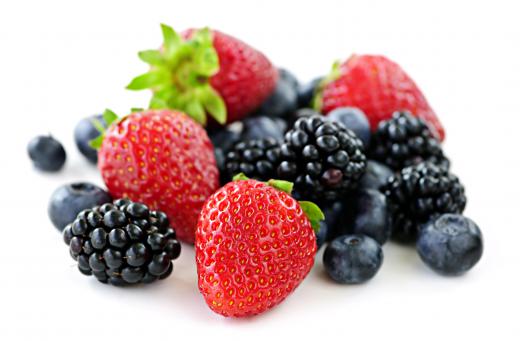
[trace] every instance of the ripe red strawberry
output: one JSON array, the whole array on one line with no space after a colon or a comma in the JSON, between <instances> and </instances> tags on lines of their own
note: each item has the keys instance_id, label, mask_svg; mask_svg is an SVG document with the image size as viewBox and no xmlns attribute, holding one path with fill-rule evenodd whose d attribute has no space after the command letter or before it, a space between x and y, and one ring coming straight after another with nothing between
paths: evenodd
<instances>
[{"instance_id":1,"label":"ripe red strawberry","mask_svg":"<svg viewBox=\"0 0 520 341\"><path fill-rule=\"evenodd\" d=\"M179 239L193 244L195 237L195 230L199 213L207 197L219 187L218 172L211 143L204 129L182 112L166 110L150 110L142 112L136 112L111 125L97 142L100 147L98 154L99 160L98 165L107 188L114 197L126 197L134 201L145 203L153 209L164 211L168 216L172 226L176 231ZM113 121L114 114L107 111L105 121Z\"/></svg>"},{"instance_id":2,"label":"ripe red strawberry","mask_svg":"<svg viewBox=\"0 0 520 341\"><path fill-rule=\"evenodd\" d=\"M345 62L334 69L328 81L317 96L315 103L323 113L327 113L336 108L346 106L357 107L363 110L369 120L372 130L376 129L380 121L390 119L394 111L406 110L423 119L429 124L433 132L443 141L445 134L444 128L422 93L415 83L400 66L384 56L362 55L354 55Z\"/></svg>"},{"instance_id":3,"label":"ripe red strawberry","mask_svg":"<svg viewBox=\"0 0 520 341\"><path fill-rule=\"evenodd\" d=\"M308 274L314 263L314 257L317 250L315 234L311 225L315 227L324 216L317 206L309 202L298 202L289 195L292 184L284 181L271 180L268 184L254 180L239 180L227 184L212 195L202 209L197 227L195 246L199 289L211 309L216 312L225 316L242 317L261 313L277 305L291 293Z\"/></svg>"},{"instance_id":4,"label":"ripe red strawberry","mask_svg":"<svg viewBox=\"0 0 520 341\"><path fill-rule=\"evenodd\" d=\"M161 49L144 51L139 53L140 58L152 66L149 72L137 77L129 84L128 88L134 90L149 88L155 92L150 104L150 108L169 108L182 110L199 122L205 125L207 113L220 123L238 121L257 108L272 92L278 77L278 71L263 54L240 40L216 30L202 29L190 29L179 35L170 26L162 25L164 41Z\"/></svg>"}]
</instances>

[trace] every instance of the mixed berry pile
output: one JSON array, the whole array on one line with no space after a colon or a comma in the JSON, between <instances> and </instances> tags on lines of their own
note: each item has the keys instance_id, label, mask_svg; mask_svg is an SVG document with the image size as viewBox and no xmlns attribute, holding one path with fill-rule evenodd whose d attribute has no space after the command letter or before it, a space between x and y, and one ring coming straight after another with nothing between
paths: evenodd
<instances>
[{"instance_id":1,"label":"mixed berry pile","mask_svg":"<svg viewBox=\"0 0 520 341\"><path fill-rule=\"evenodd\" d=\"M73 133L79 151L100 170L106 189L84 182L63 185L52 194L48 210L51 221L60 230L80 273L93 276L101 282L119 286L146 284L169 277L182 248L179 240L195 248L199 290L210 309L224 316L242 317L262 313L280 303L298 287L315 265L317 251L323 246L323 268L332 280L344 284L358 284L374 278L383 263L383 245L390 239L406 247L415 246L423 263L442 275L461 275L473 267L483 255L483 238L477 225L463 214L467 200L462 182L451 172L449 159L441 147L446 130L413 80L394 62L383 56L355 55L342 63L335 63L330 73L302 85L289 70L274 67L264 54L232 36L206 28L177 33L169 26L161 25L164 41L159 49L139 52L139 58L150 65L149 71L134 78L126 88L133 90L151 89L152 95L147 109L137 109L122 118L109 110L80 120ZM27 151L36 168L51 172L62 170L67 156L62 144L51 136L39 136L30 141Z\"/></svg>"}]
</instances>

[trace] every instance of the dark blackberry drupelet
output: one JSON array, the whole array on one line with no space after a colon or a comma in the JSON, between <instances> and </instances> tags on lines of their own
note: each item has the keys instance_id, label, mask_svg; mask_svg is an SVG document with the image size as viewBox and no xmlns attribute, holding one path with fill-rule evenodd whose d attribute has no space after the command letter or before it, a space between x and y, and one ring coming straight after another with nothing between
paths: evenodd
<instances>
[{"instance_id":1,"label":"dark blackberry drupelet","mask_svg":"<svg viewBox=\"0 0 520 341\"><path fill-rule=\"evenodd\" d=\"M421 225L438 215L446 213L462 213L466 204L466 198L464 188L457 177L446 169L429 162L425 162L405 168L399 173L389 178L387 184L383 186L382 191L386 195L392 218L392 238L402 242L411 242L416 240L418 231Z\"/></svg>"},{"instance_id":2,"label":"dark blackberry drupelet","mask_svg":"<svg viewBox=\"0 0 520 341\"><path fill-rule=\"evenodd\" d=\"M286 133L285 140L280 149L281 153L281 162L277 170L278 178L294 182L295 189L304 199L315 200L336 200L357 186L357 182L365 170L366 164L366 159L363 149L363 144L360 139L356 137L354 133L336 122L329 122L322 116L315 115L298 119L294 124L293 128Z\"/></svg>"},{"instance_id":3,"label":"dark blackberry drupelet","mask_svg":"<svg viewBox=\"0 0 520 341\"><path fill-rule=\"evenodd\" d=\"M276 169L278 165L280 157L280 146L276 139L270 137L262 139L245 141L237 143L226 155L225 166L226 176L229 182L235 174L244 173L247 177L259 180L268 180L276 177Z\"/></svg>"},{"instance_id":4,"label":"dark blackberry drupelet","mask_svg":"<svg viewBox=\"0 0 520 341\"><path fill-rule=\"evenodd\" d=\"M181 247L165 213L158 211L150 211L146 205L132 202L127 199L118 199L112 204L108 203L85 210L79 213L76 219L64 229L63 234L64 242L69 245L71 257L77 261L80 272L86 275L93 275L101 282L121 286L139 283L149 283L168 277L173 269L172 261L180 255Z\"/></svg>"},{"instance_id":5,"label":"dark blackberry drupelet","mask_svg":"<svg viewBox=\"0 0 520 341\"><path fill-rule=\"evenodd\" d=\"M398 171L405 167L417 164L423 161L428 161L436 164L442 167L449 168L449 160L444 156L440 141L436 138L423 120L413 116L408 112L395 112L391 119L381 122L372 137L371 147L368 154L370 158L381 162L393 169Z\"/></svg>"}]
</instances>

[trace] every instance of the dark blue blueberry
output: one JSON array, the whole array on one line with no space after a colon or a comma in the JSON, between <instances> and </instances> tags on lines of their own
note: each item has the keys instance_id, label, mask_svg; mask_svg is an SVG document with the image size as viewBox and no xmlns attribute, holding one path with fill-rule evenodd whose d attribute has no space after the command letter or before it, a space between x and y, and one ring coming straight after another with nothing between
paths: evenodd
<instances>
[{"instance_id":1,"label":"dark blue blueberry","mask_svg":"<svg viewBox=\"0 0 520 341\"><path fill-rule=\"evenodd\" d=\"M370 237L362 235L345 235L336 238L326 247L323 257L323 262L325 269L330 277L335 281L339 283L350 284L356 284L364 282L372 278L377 273L381 266L383 259L383 253L380 245Z\"/></svg>"},{"instance_id":2,"label":"dark blue blueberry","mask_svg":"<svg viewBox=\"0 0 520 341\"><path fill-rule=\"evenodd\" d=\"M460 275L471 269L481 258L483 251L483 240L481 232L478 226L470 219L458 214L444 214L424 225L420 231L417 243L417 249L420 256L424 263L437 272L444 275Z\"/></svg>"},{"instance_id":3,"label":"dark blue blueberry","mask_svg":"<svg viewBox=\"0 0 520 341\"><path fill-rule=\"evenodd\" d=\"M383 164L372 160L368 160L366 170L364 174L359 181L359 188L368 189L373 189L380 190L382 186L386 185L387 181L394 173L390 168Z\"/></svg>"},{"instance_id":4,"label":"dark blue blueberry","mask_svg":"<svg viewBox=\"0 0 520 341\"><path fill-rule=\"evenodd\" d=\"M297 91L291 82L282 78L279 78L277 83L273 92L261 105L255 114L255 116L283 117L287 117L289 114L297 109Z\"/></svg>"},{"instance_id":5,"label":"dark blue blueberry","mask_svg":"<svg viewBox=\"0 0 520 341\"><path fill-rule=\"evenodd\" d=\"M296 90L298 89L300 85L298 80L294 74L288 70L284 68L278 68L279 76L279 78L287 82Z\"/></svg>"},{"instance_id":6,"label":"dark blue blueberry","mask_svg":"<svg viewBox=\"0 0 520 341\"><path fill-rule=\"evenodd\" d=\"M325 219L320 222L320 229L316 235L318 249L327 241L331 239L331 235L335 229L338 221L343 212L343 203L339 201L335 201L337 202L325 203L319 205L323 213L324 213Z\"/></svg>"},{"instance_id":7,"label":"dark blue blueberry","mask_svg":"<svg viewBox=\"0 0 520 341\"><path fill-rule=\"evenodd\" d=\"M66 153L61 143L51 136L37 136L30 141L27 148L29 156L36 168L45 171L54 172L60 170L63 166L66 160Z\"/></svg>"},{"instance_id":8,"label":"dark blue blueberry","mask_svg":"<svg viewBox=\"0 0 520 341\"><path fill-rule=\"evenodd\" d=\"M241 139L241 134L243 130L243 124L240 122L235 122L231 124L222 128L217 128L217 130L209 131L208 135L213 144L216 149L221 149L225 153L236 143Z\"/></svg>"},{"instance_id":9,"label":"dark blue blueberry","mask_svg":"<svg viewBox=\"0 0 520 341\"><path fill-rule=\"evenodd\" d=\"M241 141L253 140L257 140L266 138L271 137L279 141L283 140L284 135L287 125L284 120L278 118L274 118L263 116L256 117L250 117L243 120L243 130L241 136Z\"/></svg>"},{"instance_id":10,"label":"dark blue blueberry","mask_svg":"<svg viewBox=\"0 0 520 341\"><path fill-rule=\"evenodd\" d=\"M57 188L51 196L48 208L48 214L52 222L57 229L61 231L65 228L66 225L74 221L77 215L82 211L89 208L109 202L112 200L111 196L105 191L97 186L90 183L73 183L71 184L67 184Z\"/></svg>"},{"instance_id":11,"label":"dark blue blueberry","mask_svg":"<svg viewBox=\"0 0 520 341\"><path fill-rule=\"evenodd\" d=\"M89 142L99 136L100 132L96 129L92 122L94 120L98 120L106 128L106 124L103 119L102 115L93 115L95 116L86 117L79 121L74 130L74 138L76 145L80 152L82 154L92 163L97 163L98 158L97 151L90 146Z\"/></svg>"},{"instance_id":12,"label":"dark blue blueberry","mask_svg":"<svg viewBox=\"0 0 520 341\"><path fill-rule=\"evenodd\" d=\"M323 77L318 77L305 84L300 86L297 93L298 107L301 108L307 108L312 106L312 103L311 103L315 93L315 91L320 82L322 81Z\"/></svg>"},{"instance_id":13,"label":"dark blue blueberry","mask_svg":"<svg viewBox=\"0 0 520 341\"><path fill-rule=\"evenodd\" d=\"M337 122L341 123L347 128L351 130L355 133L358 138L360 138L366 148L368 148L370 141L371 134L370 125L368 120L365 114L360 110L356 108L350 107L342 107L333 110L326 115L327 119Z\"/></svg>"}]
</instances>

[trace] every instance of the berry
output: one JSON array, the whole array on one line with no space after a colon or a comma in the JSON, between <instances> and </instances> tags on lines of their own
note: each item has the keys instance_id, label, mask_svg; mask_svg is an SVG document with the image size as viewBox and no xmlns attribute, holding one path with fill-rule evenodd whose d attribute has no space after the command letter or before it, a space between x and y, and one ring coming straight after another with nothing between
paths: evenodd
<instances>
[{"instance_id":1,"label":"berry","mask_svg":"<svg viewBox=\"0 0 520 341\"><path fill-rule=\"evenodd\" d=\"M299 82L297 78L293 73L288 70L284 68L278 68L279 78L287 82L292 87L296 90L299 88Z\"/></svg>"},{"instance_id":2,"label":"berry","mask_svg":"<svg viewBox=\"0 0 520 341\"><path fill-rule=\"evenodd\" d=\"M56 172L62 168L66 160L66 153L61 143L51 136L37 136L30 141L27 148L29 156L35 167L43 171Z\"/></svg>"},{"instance_id":3,"label":"berry","mask_svg":"<svg viewBox=\"0 0 520 341\"><path fill-rule=\"evenodd\" d=\"M268 138L273 138L279 141L283 141L284 133L287 127L285 121L279 118L274 118L263 116L256 117L251 117L247 118L242 121L243 125L243 130L241 136L242 141L250 140L254 140Z\"/></svg>"},{"instance_id":4,"label":"berry","mask_svg":"<svg viewBox=\"0 0 520 341\"><path fill-rule=\"evenodd\" d=\"M288 183L281 181L270 181L276 188L255 180L241 180L228 183L217 191L208 199L201 212L197 228L197 235L195 247L199 289L210 308L217 313L227 316L242 317L261 313L277 305L291 293L307 275L313 266L316 249L316 241L312 226L319 225L318 221L307 217L315 217L316 211L309 210L309 202L298 203L287 193L278 189Z\"/></svg>"},{"instance_id":5,"label":"berry","mask_svg":"<svg viewBox=\"0 0 520 341\"><path fill-rule=\"evenodd\" d=\"M322 81L324 77L318 77L305 84L300 86L298 89L297 97L298 99L298 108L307 108L312 106L312 101L316 91L319 85Z\"/></svg>"},{"instance_id":6,"label":"berry","mask_svg":"<svg viewBox=\"0 0 520 341\"><path fill-rule=\"evenodd\" d=\"M193 243L195 236L195 229L198 215L206 198L218 188L218 172L211 143L204 129L197 123L181 112L166 110L149 110L142 112L135 112L110 126L106 132L100 149L98 166L105 183L111 194L117 197L126 197L138 202L142 202L152 209L164 211L168 216L180 240Z\"/></svg>"},{"instance_id":7,"label":"berry","mask_svg":"<svg viewBox=\"0 0 520 341\"><path fill-rule=\"evenodd\" d=\"M176 239L175 232L169 225L164 213L159 211L152 211L144 204L131 202L127 199L120 199L111 204L92 207L82 211L72 223L67 226L63 232L64 240L69 247L71 256L77 261L80 272L86 275L94 275L100 282L112 284L118 286L140 283L149 283L168 277L172 269L172 261L180 255L180 245ZM95 215L103 218L92 220Z\"/></svg>"},{"instance_id":8,"label":"berry","mask_svg":"<svg viewBox=\"0 0 520 341\"><path fill-rule=\"evenodd\" d=\"M253 140L238 143L227 153L225 163L226 174L229 179L240 173L244 173L247 177L262 180L268 180L276 177L276 170L280 157L280 152L279 145L275 139L271 138L265 138L267 139Z\"/></svg>"},{"instance_id":9,"label":"berry","mask_svg":"<svg viewBox=\"0 0 520 341\"><path fill-rule=\"evenodd\" d=\"M330 240L332 235L337 228L337 224L341 219L341 217L344 213L344 203L341 201L335 201L319 205L323 212L325 219L320 222L320 228L316 234L317 244L319 250L325 242Z\"/></svg>"},{"instance_id":10,"label":"berry","mask_svg":"<svg viewBox=\"0 0 520 341\"><path fill-rule=\"evenodd\" d=\"M367 236L357 234L353 235L345 235L336 238L328 244L323 256L323 262L326 272L334 281L344 284L358 284L369 280L375 276L381 266L383 259L383 253L380 245L373 239Z\"/></svg>"},{"instance_id":11,"label":"berry","mask_svg":"<svg viewBox=\"0 0 520 341\"><path fill-rule=\"evenodd\" d=\"M354 55L345 62L339 66L336 65L315 99L315 103L320 112L327 113L339 107L356 107L362 110L370 122L372 130L376 129L379 122L390 118L395 111L404 110L409 110L416 116L422 119L430 125L435 135L443 140L445 135L444 130L439 120L422 93L415 83L404 71L400 66L383 56L363 55Z\"/></svg>"},{"instance_id":12,"label":"berry","mask_svg":"<svg viewBox=\"0 0 520 341\"><path fill-rule=\"evenodd\" d=\"M349 196L344 207L344 211L336 226L335 236L339 236L351 233L356 234L362 234L372 238L382 245L388 240L391 230L391 217L388 208L386 197L379 191L372 189L364 189L356 192Z\"/></svg>"},{"instance_id":13,"label":"berry","mask_svg":"<svg viewBox=\"0 0 520 341\"><path fill-rule=\"evenodd\" d=\"M150 104L150 108L169 108L183 111L201 123L206 123L206 112L221 124L238 120L257 109L261 104L274 90L278 77L278 71L263 54L240 40L216 30L202 29L191 29L180 35L168 26L162 25L164 41L160 49L153 51L144 51L139 54L140 58L151 65L150 71L135 78L127 87L132 90L152 89L154 94Z\"/></svg>"},{"instance_id":14,"label":"berry","mask_svg":"<svg viewBox=\"0 0 520 341\"><path fill-rule=\"evenodd\" d=\"M397 175L391 177L382 189L387 198L392 218L392 237L402 242L408 242L416 240L419 227L435 216L444 213L462 213L466 204L466 198L463 187L458 178L447 170L432 163L425 162L405 168Z\"/></svg>"},{"instance_id":15,"label":"berry","mask_svg":"<svg viewBox=\"0 0 520 341\"><path fill-rule=\"evenodd\" d=\"M386 184L388 180L395 173L385 165L373 160L368 160L365 172L359 181L359 188L366 189L374 189L379 190Z\"/></svg>"},{"instance_id":16,"label":"berry","mask_svg":"<svg viewBox=\"0 0 520 341\"><path fill-rule=\"evenodd\" d=\"M424 263L437 272L444 275L460 275L471 269L481 258L483 251L483 240L481 232L478 226L470 219L460 215L454 214L444 214L426 224L420 231L419 237L417 243L417 249L420 256Z\"/></svg>"},{"instance_id":17,"label":"berry","mask_svg":"<svg viewBox=\"0 0 520 341\"><path fill-rule=\"evenodd\" d=\"M370 125L364 113L360 110L356 108L348 107L341 107L333 110L328 113L327 116L328 119L342 124L347 128L353 131L356 135L363 143L366 149L368 148L370 141L371 134Z\"/></svg>"},{"instance_id":18,"label":"berry","mask_svg":"<svg viewBox=\"0 0 520 341\"><path fill-rule=\"evenodd\" d=\"M106 203L112 200L110 194L94 184L82 182L72 183L60 186L55 190L51 196L48 207L48 214L51 221L56 228L60 231L64 229L66 225L74 221L77 215L82 211L88 208ZM96 226L97 216L92 215L83 217Z\"/></svg>"},{"instance_id":19,"label":"berry","mask_svg":"<svg viewBox=\"0 0 520 341\"><path fill-rule=\"evenodd\" d=\"M103 119L103 115L97 115L93 116L87 117L79 121L74 130L74 139L77 147L81 154L85 156L90 162L96 164L98 159L97 152L95 149L90 146L90 142L96 138L101 134L99 130L94 126L93 121L96 120L103 126L106 128L106 123Z\"/></svg>"},{"instance_id":20,"label":"berry","mask_svg":"<svg viewBox=\"0 0 520 341\"><path fill-rule=\"evenodd\" d=\"M281 77L279 77L273 92L271 94L261 105L255 115L260 115L272 117L285 117L292 112L297 109L297 91L292 82Z\"/></svg>"},{"instance_id":21,"label":"berry","mask_svg":"<svg viewBox=\"0 0 520 341\"><path fill-rule=\"evenodd\" d=\"M310 108L301 108L291 113L287 119L287 120L289 127L292 127L296 121L300 118L304 117L308 117L316 115L321 115L320 113Z\"/></svg>"},{"instance_id":22,"label":"berry","mask_svg":"<svg viewBox=\"0 0 520 341\"><path fill-rule=\"evenodd\" d=\"M431 131L423 120L415 117L407 112L395 112L390 120L381 121L374 135L373 141L368 156L385 164L391 168L398 171L405 167L425 161L434 163L442 167L449 168L449 160L444 156L440 142L434 137Z\"/></svg>"},{"instance_id":23,"label":"berry","mask_svg":"<svg viewBox=\"0 0 520 341\"><path fill-rule=\"evenodd\" d=\"M349 190L356 187L357 181L364 172L366 164L366 158L363 151L363 145L353 132L335 122L328 122L323 116L311 116L298 119L291 130L286 133L284 142L281 147L281 162L278 168L278 178L295 182L295 188L304 198L334 200L345 194Z\"/></svg>"}]
</instances>

